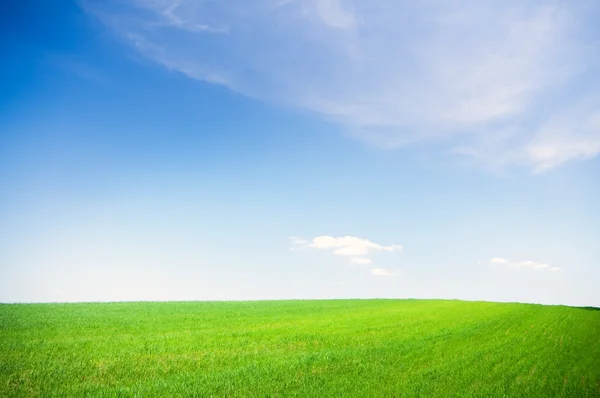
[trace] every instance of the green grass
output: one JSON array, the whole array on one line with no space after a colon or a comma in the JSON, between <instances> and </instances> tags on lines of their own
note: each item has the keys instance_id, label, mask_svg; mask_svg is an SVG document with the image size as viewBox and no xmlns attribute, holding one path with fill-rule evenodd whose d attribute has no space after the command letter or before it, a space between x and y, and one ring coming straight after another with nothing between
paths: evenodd
<instances>
[{"instance_id":1,"label":"green grass","mask_svg":"<svg viewBox=\"0 0 600 398\"><path fill-rule=\"evenodd\" d=\"M403 397L600 397L600 311L592 308L431 300L333 300L323 301L116 303L92 304L0 304L0 396L165 396L216 396L265 397L269 396L338 397L342 396Z\"/></svg>"}]
</instances>

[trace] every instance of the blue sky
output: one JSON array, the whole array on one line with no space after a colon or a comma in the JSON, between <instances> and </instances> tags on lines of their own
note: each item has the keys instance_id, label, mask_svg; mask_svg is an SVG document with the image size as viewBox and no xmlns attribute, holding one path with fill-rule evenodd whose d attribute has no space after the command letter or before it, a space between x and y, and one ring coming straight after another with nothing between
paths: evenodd
<instances>
[{"instance_id":1,"label":"blue sky","mask_svg":"<svg viewBox=\"0 0 600 398\"><path fill-rule=\"evenodd\" d=\"M447 2L364 2L353 0L262 0L258 1L156 0L49 2L27 0L0 5L0 43L3 50L0 107L0 302L388 297L447 298L600 306L600 111L600 101L598 7L596 2L451 1Z\"/></svg>"}]
</instances>

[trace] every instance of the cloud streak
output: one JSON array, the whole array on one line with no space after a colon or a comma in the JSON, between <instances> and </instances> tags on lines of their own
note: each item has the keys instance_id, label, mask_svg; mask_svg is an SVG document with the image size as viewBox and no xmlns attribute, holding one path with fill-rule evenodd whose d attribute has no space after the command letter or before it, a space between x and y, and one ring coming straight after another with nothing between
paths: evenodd
<instances>
[{"instance_id":1,"label":"cloud streak","mask_svg":"<svg viewBox=\"0 0 600 398\"><path fill-rule=\"evenodd\" d=\"M296 237L290 237L291 250L294 251L309 249L314 249L327 250L338 256L347 257L351 263L366 265L371 264L372 261L369 255L375 252L395 252L400 251L404 248L398 244L386 245L378 244L366 239L350 236L337 237L327 236L318 236L309 241Z\"/></svg>"},{"instance_id":2,"label":"cloud streak","mask_svg":"<svg viewBox=\"0 0 600 398\"><path fill-rule=\"evenodd\" d=\"M572 2L499 0L434 2L331 0L234 0L223 2L200 0L141 0L94 2L87 0L82 3L86 10L99 18L144 56L171 70L183 73L194 79L225 86L244 95L286 107L307 110L344 126L348 134L376 145L391 148L425 142L445 147L448 151L490 168L525 166L542 173L568 161L588 159L600 154L600 79L592 72L600 67L598 31L594 27L600 13L600 7L593 1Z\"/></svg>"},{"instance_id":3,"label":"cloud streak","mask_svg":"<svg viewBox=\"0 0 600 398\"><path fill-rule=\"evenodd\" d=\"M517 262L512 261L502 258L490 258L490 264L498 266L498 265L510 268L517 268L534 270L539 271L543 270L546 271L555 272L561 269L558 267L553 267L545 263L542 263L529 260Z\"/></svg>"}]
</instances>

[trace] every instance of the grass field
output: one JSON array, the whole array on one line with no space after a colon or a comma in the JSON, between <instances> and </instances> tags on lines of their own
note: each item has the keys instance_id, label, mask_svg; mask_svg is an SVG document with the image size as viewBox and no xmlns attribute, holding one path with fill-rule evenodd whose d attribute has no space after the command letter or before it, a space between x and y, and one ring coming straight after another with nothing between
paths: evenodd
<instances>
[{"instance_id":1,"label":"grass field","mask_svg":"<svg viewBox=\"0 0 600 398\"><path fill-rule=\"evenodd\" d=\"M462 396L493 397L600 397L600 310L571 307L432 300L333 300L327 301L117 303L91 304L0 304L0 396L233 396L248 397L287 396L325 397L354 396L392 397L397 396L448 397Z\"/></svg>"}]
</instances>

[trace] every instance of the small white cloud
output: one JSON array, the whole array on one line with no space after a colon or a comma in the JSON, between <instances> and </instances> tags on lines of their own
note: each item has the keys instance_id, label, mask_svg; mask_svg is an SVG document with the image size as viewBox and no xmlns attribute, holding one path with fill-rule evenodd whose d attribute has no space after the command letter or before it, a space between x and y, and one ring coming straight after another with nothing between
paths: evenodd
<instances>
[{"instance_id":1,"label":"small white cloud","mask_svg":"<svg viewBox=\"0 0 600 398\"><path fill-rule=\"evenodd\" d=\"M524 261L516 264L516 265L520 267L534 269L542 269L550 267L547 264L535 262L536 261Z\"/></svg>"},{"instance_id":2,"label":"small white cloud","mask_svg":"<svg viewBox=\"0 0 600 398\"><path fill-rule=\"evenodd\" d=\"M368 253L369 252L369 248L365 246L356 245L354 246L345 246L339 249L334 250L333 252L335 255L346 256L355 256L364 255Z\"/></svg>"},{"instance_id":3,"label":"small white cloud","mask_svg":"<svg viewBox=\"0 0 600 398\"><path fill-rule=\"evenodd\" d=\"M385 246L372 242L369 240L351 236L338 237L324 236L320 236L314 238L308 246L312 248L323 249L337 249L333 252L338 255L351 256L363 253L367 253L373 251L390 251L390 252L402 250L402 245L393 245Z\"/></svg>"},{"instance_id":4,"label":"small white cloud","mask_svg":"<svg viewBox=\"0 0 600 398\"><path fill-rule=\"evenodd\" d=\"M490 264L503 265L507 267L516 268L522 268L534 270L544 270L555 271L560 269L557 267L550 267L548 264L529 260L523 261L514 262L503 258L490 258Z\"/></svg>"},{"instance_id":5,"label":"small white cloud","mask_svg":"<svg viewBox=\"0 0 600 398\"><path fill-rule=\"evenodd\" d=\"M381 249L390 252L400 251L404 248L403 247L402 245L398 245L392 244L393 245L386 246Z\"/></svg>"},{"instance_id":6,"label":"small white cloud","mask_svg":"<svg viewBox=\"0 0 600 398\"><path fill-rule=\"evenodd\" d=\"M304 250L306 249L309 242L307 240L297 237L291 237L289 238L290 244L290 250L293 251L297 251Z\"/></svg>"},{"instance_id":7,"label":"small white cloud","mask_svg":"<svg viewBox=\"0 0 600 398\"><path fill-rule=\"evenodd\" d=\"M350 261L355 263L364 264L370 263L371 259L364 257L370 253L380 251L394 252L402 250L403 246L395 244L385 246L369 241L371 240L350 236L339 237L325 236L319 236L314 238L307 246L308 248L331 250L334 255L352 257Z\"/></svg>"},{"instance_id":8,"label":"small white cloud","mask_svg":"<svg viewBox=\"0 0 600 398\"><path fill-rule=\"evenodd\" d=\"M548 270L551 272L561 271L560 270L560 268L558 267L552 267Z\"/></svg>"},{"instance_id":9,"label":"small white cloud","mask_svg":"<svg viewBox=\"0 0 600 398\"><path fill-rule=\"evenodd\" d=\"M392 277L397 275L397 272L395 271L391 271L387 269L381 268L373 268L371 271L372 274L376 276Z\"/></svg>"},{"instance_id":10,"label":"small white cloud","mask_svg":"<svg viewBox=\"0 0 600 398\"><path fill-rule=\"evenodd\" d=\"M304 245L308 244L308 241L302 238L296 237L294 236L289 238L291 243L300 245Z\"/></svg>"}]
</instances>

